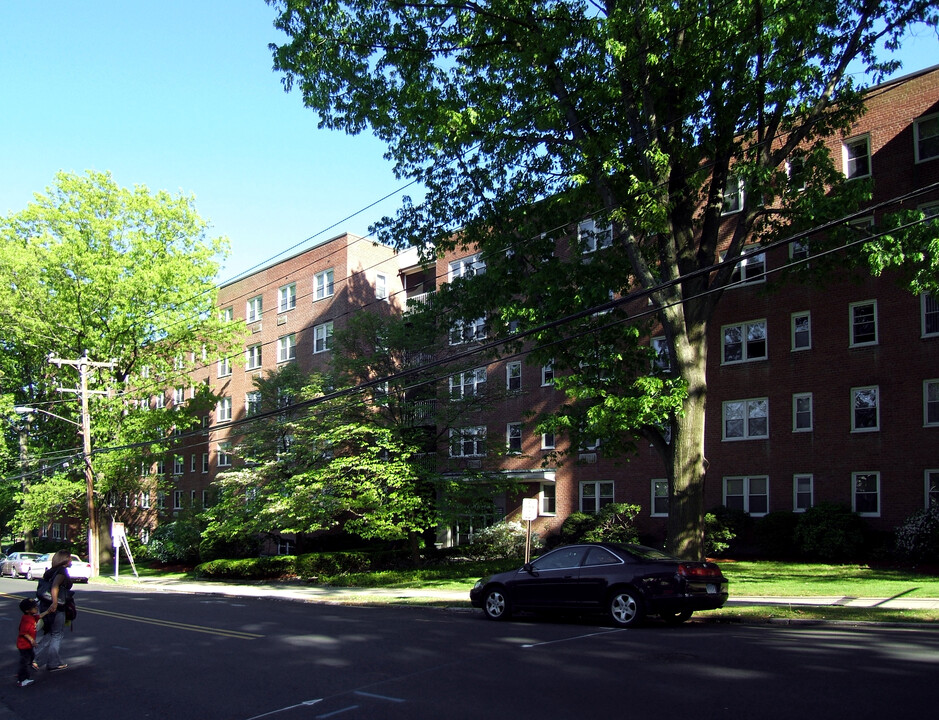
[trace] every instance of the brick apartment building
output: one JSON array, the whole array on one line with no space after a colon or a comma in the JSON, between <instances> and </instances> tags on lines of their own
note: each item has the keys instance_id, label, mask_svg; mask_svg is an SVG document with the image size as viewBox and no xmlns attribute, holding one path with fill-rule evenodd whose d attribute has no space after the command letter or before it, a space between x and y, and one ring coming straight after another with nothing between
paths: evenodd
<instances>
[{"instance_id":1,"label":"brick apartment building","mask_svg":"<svg viewBox=\"0 0 939 720\"><path fill-rule=\"evenodd\" d=\"M787 281L769 293L765 279L800 257L803 247L776 248L750 259L740 271L743 282L725 293L709 328L705 508L727 505L758 517L778 509L799 512L824 500L849 505L879 531L892 529L913 512L939 500L939 299L911 294L888 274L856 281L837 277L820 286ZM405 312L453 276L471 272L479 257L457 252L438 259L434 268L419 264L415 252L400 253L352 235L342 235L220 288L219 309L246 324L246 338L235 358L224 359L193 378L208 382L223 399L207 422L207 438L177 470L171 512L200 501L217 472L230 466L239 428L227 426L248 414L254 376L290 361L309 371L326 369L331 353L331 334L355 312ZM440 544L457 544L482 524L519 514L522 497L538 498L537 531L551 533L572 511L594 512L611 501L640 504L639 531L648 538L664 537L668 495L662 462L652 447L642 443L628 464L604 456L603 448L584 448L575 462L544 466L543 458L566 440L537 433L525 422L529 409L555 407L564 397L553 385L552 368L530 364L523 357L490 363L451 379L449 390L480 384L505 390L494 407L457 421L437 453L438 468L456 474L486 466L523 482L524 495L496 498L496 515L466 521L440 531ZM868 92L867 111L849 135L829 144L849 177L873 177L875 202L939 182L939 66L880 85ZM476 343L485 329L483 325L461 327L461 343ZM923 197L919 207L939 210L939 191Z\"/></svg>"}]
</instances>

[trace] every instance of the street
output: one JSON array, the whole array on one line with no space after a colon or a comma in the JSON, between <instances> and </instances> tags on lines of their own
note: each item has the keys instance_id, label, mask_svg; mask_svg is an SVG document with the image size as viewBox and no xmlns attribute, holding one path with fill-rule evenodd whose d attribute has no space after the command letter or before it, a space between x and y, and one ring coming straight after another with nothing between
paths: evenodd
<instances>
[{"instance_id":1,"label":"street","mask_svg":"<svg viewBox=\"0 0 939 720\"><path fill-rule=\"evenodd\" d=\"M522 619L506 623L485 622L480 613L411 607L356 607L180 594L105 585L76 586L79 616L63 641L62 656L70 668L56 673L38 671L33 686L15 686L18 599L34 592L35 583L0 578L1 620L7 640L0 691L0 718L45 719L57 707L71 720L125 717L218 720L344 718L468 719L489 716L564 718L641 713L657 717L728 718L855 717L909 716L928 707L939 662L939 629L832 625L741 625L692 622L674 629L653 622L636 630L618 630L591 619Z\"/></svg>"}]
</instances>

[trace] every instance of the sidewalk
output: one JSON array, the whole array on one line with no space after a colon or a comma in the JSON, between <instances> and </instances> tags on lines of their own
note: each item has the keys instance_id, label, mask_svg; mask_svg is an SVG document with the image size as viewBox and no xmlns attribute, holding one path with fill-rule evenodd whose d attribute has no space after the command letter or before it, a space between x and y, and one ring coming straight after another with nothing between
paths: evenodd
<instances>
[{"instance_id":1,"label":"sidewalk","mask_svg":"<svg viewBox=\"0 0 939 720\"><path fill-rule=\"evenodd\" d=\"M267 582L244 584L215 581L202 582L185 580L147 578L138 580L134 585L157 591L222 595L236 597L265 597L304 602L334 604L367 604L372 603L420 605L427 604L469 608L469 587L464 591L438 590L432 589L342 588L283 582ZM899 596L890 598L822 597L764 597L732 595L724 607L773 605L832 606L923 610L939 608L939 598L914 598Z\"/></svg>"}]
</instances>

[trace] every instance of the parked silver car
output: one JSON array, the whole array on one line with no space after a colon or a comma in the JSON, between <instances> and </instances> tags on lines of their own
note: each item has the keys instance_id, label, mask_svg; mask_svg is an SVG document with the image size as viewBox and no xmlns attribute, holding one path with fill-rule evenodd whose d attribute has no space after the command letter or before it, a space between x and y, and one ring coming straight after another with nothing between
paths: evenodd
<instances>
[{"instance_id":1,"label":"parked silver car","mask_svg":"<svg viewBox=\"0 0 939 720\"><path fill-rule=\"evenodd\" d=\"M40 553L30 552L14 552L7 557L0 565L0 576L4 576L8 575L12 578L22 577L26 577L30 570L33 561L40 557Z\"/></svg>"}]
</instances>

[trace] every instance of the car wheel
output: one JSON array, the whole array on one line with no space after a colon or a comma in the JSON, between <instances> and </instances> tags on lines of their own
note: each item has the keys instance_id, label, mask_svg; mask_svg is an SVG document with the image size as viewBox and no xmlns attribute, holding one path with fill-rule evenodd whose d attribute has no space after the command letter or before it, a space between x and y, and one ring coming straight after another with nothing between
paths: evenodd
<instances>
[{"instance_id":1,"label":"car wheel","mask_svg":"<svg viewBox=\"0 0 939 720\"><path fill-rule=\"evenodd\" d=\"M620 627L634 627L641 622L644 616L644 609L641 597L633 589L618 589L611 594L608 604L609 614L614 624Z\"/></svg>"},{"instance_id":2,"label":"car wheel","mask_svg":"<svg viewBox=\"0 0 939 720\"><path fill-rule=\"evenodd\" d=\"M671 611L661 612L659 615L664 622L670 625L678 625L688 620L692 616L693 611L689 609L678 611Z\"/></svg>"},{"instance_id":3,"label":"car wheel","mask_svg":"<svg viewBox=\"0 0 939 720\"><path fill-rule=\"evenodd\" d=\"M503 620L508 619L511 615L511 606L503 588L497 587L488 590L484 598L483 608L486 618L493 620Z\"/></svg>"},{"instance_id":4,"label":"car wheel","mask_svg":"<svg viewBox=\"0 0 939 720\"><path fill-rule=\"evenodd\" d=\"M15 579L18 578L18 573L16 568L15 566L11 568L11 576L10 574L11 579Z\"/></svg>"},{"instance_id":5,"label":"car wheel","mask_svg":"<svg viewBox=\"0 0 939 720\"><path fill-rule=\"evenodd\" d=\"M27 570L26 579L28 581L32 581L33 579L32 573L30 569L28 572Z\"/></svg>"}]
</instances>

